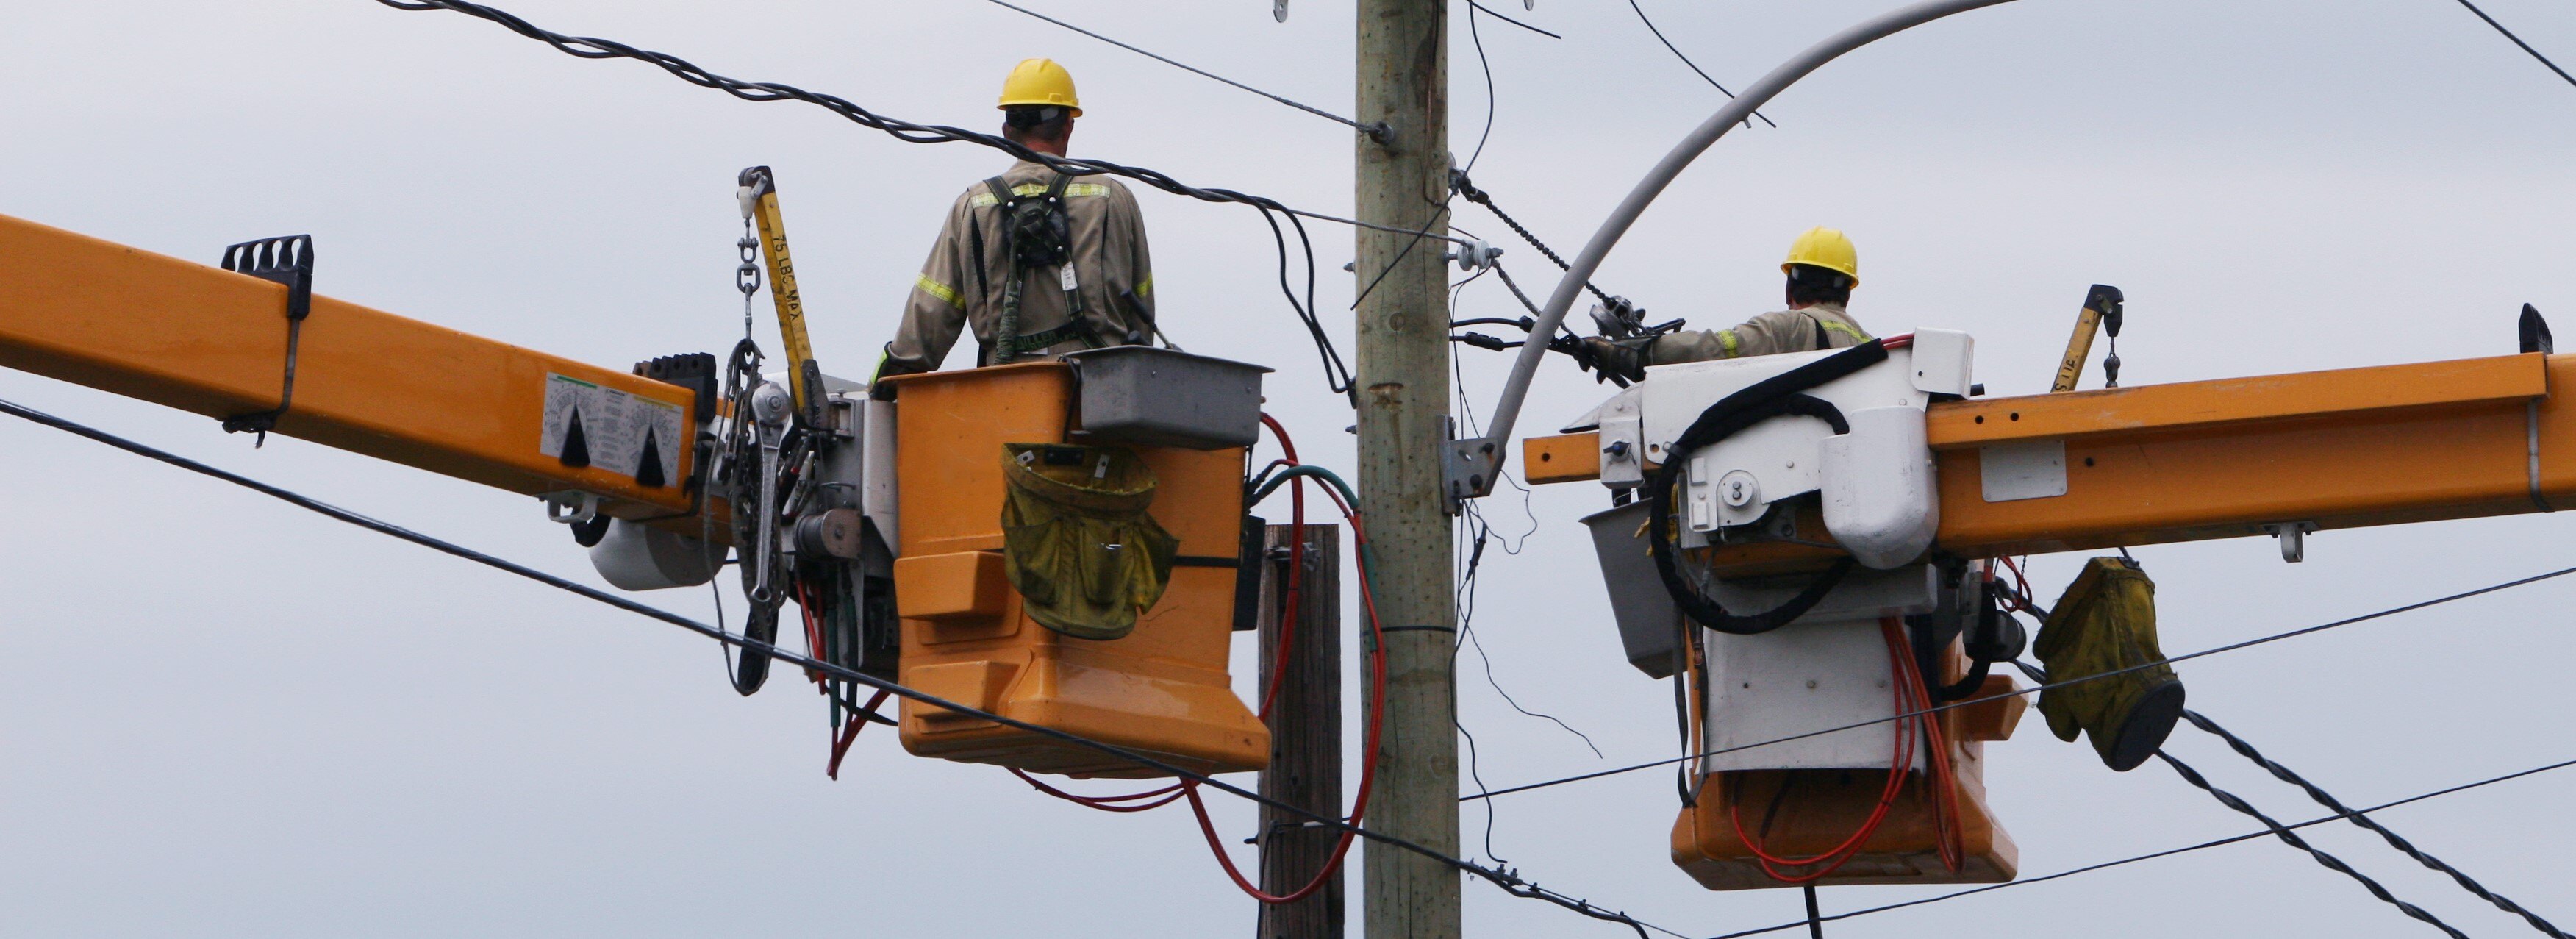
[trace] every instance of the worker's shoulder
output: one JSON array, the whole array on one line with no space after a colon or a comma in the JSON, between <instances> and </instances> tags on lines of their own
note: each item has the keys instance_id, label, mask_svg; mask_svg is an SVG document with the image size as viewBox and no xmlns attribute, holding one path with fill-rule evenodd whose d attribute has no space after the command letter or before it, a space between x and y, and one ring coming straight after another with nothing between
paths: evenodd
<instances>
[{"instance_id":1,"label":"worker's shoulder","mask_svg":"<svg viewBox=\"0 0 2576 939\"><path fill-rule=\"evenodd\" d=\"M1776 310L1756 314L1746 319L1746 325L1756 325L1768 328L1779 328L1793 324L1801 327L1805 326L1810 318L1808 313L1797 310Z\"/></svg>"},{"instance_id":2,"label":"worker's shoulder","mask_svg":"<svg viewBox=\"0 0 2576 939\"><path fill-rule=\"evenodd\" d=\"M1051 167L1028 161L1020 161L997 176L979 180L967 187L958 197L959 208L987 208L997 206L1003 197L994 192L992 184L996 179L1012 195L1025 196L1041 194L1061 175ZM1093 173L1072 176L1065 182L1064 197L1072 202L1093 198L1105 198L1112 202L1133 205L1135 196L1120 181L1105 174Z\"/></svg>"}]
</instances>

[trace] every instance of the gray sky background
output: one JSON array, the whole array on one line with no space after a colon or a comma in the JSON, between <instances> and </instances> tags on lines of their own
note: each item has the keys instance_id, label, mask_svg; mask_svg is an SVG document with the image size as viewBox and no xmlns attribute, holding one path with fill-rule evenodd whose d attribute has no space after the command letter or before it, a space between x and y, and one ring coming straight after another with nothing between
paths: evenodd
<instances>
[{"instance_id":1,"label":"gray sky background","mask_svg":"<svg viewBox=\"0 0 2576 939\"><path fill-rule=\"evenodd\" d=\"M54 432L0 426L0 477L13 487L0 578L0 933L16 935L1209 935L1247 932L1254 905L1227 885L1183 809L1109 817L1043 798L997 769L913 758L871 730L836 783L825 780L821 705L786 675L752 700L732 694L709 642ZM2095 3L2026 0L1918 29L1824 68L1707 154L1624 241L1598 282L1709 328L1777 305L1777 255L1807 225L1851 231L1866 265L1853 312L1878 333L1942 325L1978 335L1981 377L1998 394L2041 391L2087 283L2127 289L2126 379L2133 384L2510 353L2520 302L2576 325L2576 184L2567 175L2576 93L2448 0ZM826 369L859 373L886 337L947 200L1003 163L980 148L906 145L801 104L746 105L631 62L581 62L473 19L339 0L227 4L121 1L0 7L0 212L210 264L228 241L312 231L325 294L601 364L726 346L739 332L732 175L753 162L776 167ZM1350 206L1351 137L1343 128L986 4L514 0L538 24L669 51L731 76L796 83L916 121L988 126L1000 75L1022 56L1053 55L1076 73L1087 109L1075 150L1337 214ZM2192 704L2358 805L2576 756L2565 700L2570 583L2554 583L2186 664ZM1599 488L1570 484L1484 506L1519 554L1489 551L1474 624L1503 688L1592 735L1609 758L1503 704L1469 655L1459 697L1485 782L1502 786L1672 754L1669 692L1622 662L1578 516L1604 503ZM1499 104L1476 182L1569 253L1638 174L1719 102L1614 0L1543 0L1525 16L1563 41L1481 21ZM2259 539L2140 549L2160 586L2166 650L2185 652L2576 563L2563 520L2524 517L2324 534L2290 567ZM2429 934L2307 858L2267 840L1834 925L1832 936L1947 935L2022 927L2085 936ZM587 562L532 501L282 438L260 451L206 420L10 372L0 394L551 570L592 580ZM1793 918L1795 891L1707 894L1668 864L1672 776L1658 770L1496 800L1492 850L1544 885L1703 936ZM1193 350L1277 365L1270 400L1317 462L1349 466L1348 420L1276 292L1271 243L1255 213L1141 190L1170 331ZM2033 719L1990 754L1987 784L2028 876L2241 832L2250 824L2156 766L2116 775ZM1148 5L1046 0L1043 9L1322 108L1350 108L1351 5L1300 0L1284 26L1258 0ZM2569 922L2567 779L2547 775L2392 811L2385 821L2499 890ZM1731 86L1890 1L1651 3L1670 36ZM2475 935L2523 927L2344 827L2313 839ZM1468 883L1467 922L1474 936L1624 935L1624 930ZM2187 727L2175 751L2285 820L2319 811ZM2576 60L2576 14L2545 0L2489 0L2488 10L2564 61ZM1453 8L1453 141L1470 150L1487 103L1461 6ZM1349 233L1318 225L1319 299L1347 352ZM1608 393L1556 361L1522 426L1545 431ZM1554 283L1543 260L1463 201L1458 223L1493 238L1533 293ZM1506 359L1469 350L1462 379L1481 413ZM1828 911L1923 895L1916 887L1828 888ZM1461 315L1518 315L1507 293L1487 282L1465 290ZM2039 589L2053 599L2079 558L2037 558ZM704 590L647 596L703 615ZM1250 833L1248 809L1222 807L1230 836ZM1486 813L1468 810L1467 839L1481 853Z\"/></svg>"}]
</instances>

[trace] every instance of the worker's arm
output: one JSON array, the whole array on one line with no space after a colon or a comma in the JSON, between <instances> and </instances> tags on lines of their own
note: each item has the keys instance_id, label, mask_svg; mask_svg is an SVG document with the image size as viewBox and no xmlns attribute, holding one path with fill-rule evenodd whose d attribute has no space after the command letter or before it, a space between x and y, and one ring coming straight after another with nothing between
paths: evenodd
<instances>
[{"instance_id":1,"label":"worker's arm","mask_svg":"<svg viewBox=\"0 0 2576 939\"><path fill-rule=\"evenodd\" d=\"M1756 356L1811 349L1817 323L1807 315L1791 311L1776 311L1759 315L1728 329L1677 332L1660 338L1650 347L1646 364L1658 365Z\"/></svg>"},{"instance_id":2,"label":"worker's arm","mask_svg":"<svg viewBox=\"0 0 2576 939\"><path fill-rule=\"evenodd\" d=\"M909 293L903 318L893 341L887 347L883 374L905 374L935 370L942 363L968 322L965 304L974 297L973 266L981 260L970 257L963 231L970 222L968 200L962 197L955 204Z\"/></svg>"},{"instance_id":3,"label":"worker's arm","mask_svg":"<svg viewBox=\"0 0 2576 939\"><path fill-rule=\"evenodd\" d=\"M1109 210L1104 221L1106 242L1103 260L1112 307L1120 313L1110 319L1121 326L1121 332L1137 331L1145 342L1151 342L1155 333L1153 279L1146 233L1139 205L1130 191L1114 183L1109 186Z\"/></svg>"}]
</instances>

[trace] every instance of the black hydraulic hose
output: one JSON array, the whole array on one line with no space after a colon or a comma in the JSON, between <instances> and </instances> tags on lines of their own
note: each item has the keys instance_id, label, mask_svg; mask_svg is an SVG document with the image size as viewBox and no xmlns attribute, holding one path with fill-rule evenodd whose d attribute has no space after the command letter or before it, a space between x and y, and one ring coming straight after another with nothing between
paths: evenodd
<instances>
[{"instance_id":1,"label":"black hydraulic hose","mask_svg":"<svg viewBox=\"0 0 2576 939\"><path fill-rule=\"evenodd\" d=\"M1938 704L1961 700L1975 694L1983 685L1990 674L1992 661L1973 659L1971 667L1959 682L1936 690L1933 703Z\"/></svg>"},{"instance_id":2,"label":"black hydraulic hose","mask_svg":"<svg viewBox=\"0 0 2576 939\"><path fill-rule=\"evenodd\" d=\"M1691 620L1728 634L1751 635L1776 629L1811 610L1858 565L1851 557L1840 559L1786 603L1762 613L1746 615L1730 612L1683 577L1674 557L1672 522L1672 494L1688 453L1721 441L1764 420L1786 416L1805 416L1823 420L1839 434L1850 429L1838 407L1802 392L1887 360L1884 342L1872 340L1750 385L1709 406L1667 449L1664 462L1644 483L1649 501L1649 545L1659 576L1677 606Z\"/></svg>"}]
</instances>

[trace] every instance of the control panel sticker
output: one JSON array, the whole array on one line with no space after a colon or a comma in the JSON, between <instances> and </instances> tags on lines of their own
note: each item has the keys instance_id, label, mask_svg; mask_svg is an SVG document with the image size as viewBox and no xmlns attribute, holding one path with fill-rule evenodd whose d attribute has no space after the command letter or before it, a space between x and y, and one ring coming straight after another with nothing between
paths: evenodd
<instances>
[{"instance_id":1,"label":"control panel sticker","mask_svg":"<svg viewBox=\"0 0 2576 939\"><path fill-rule=\"evenodd\" d=\"M545 390L539 452L573 468L594 466L636 478L639 484L651 489L669 485L678 478L680 453L689 445L685 412L681 406L549 372Z\"/></svg>"}]
</instances>

